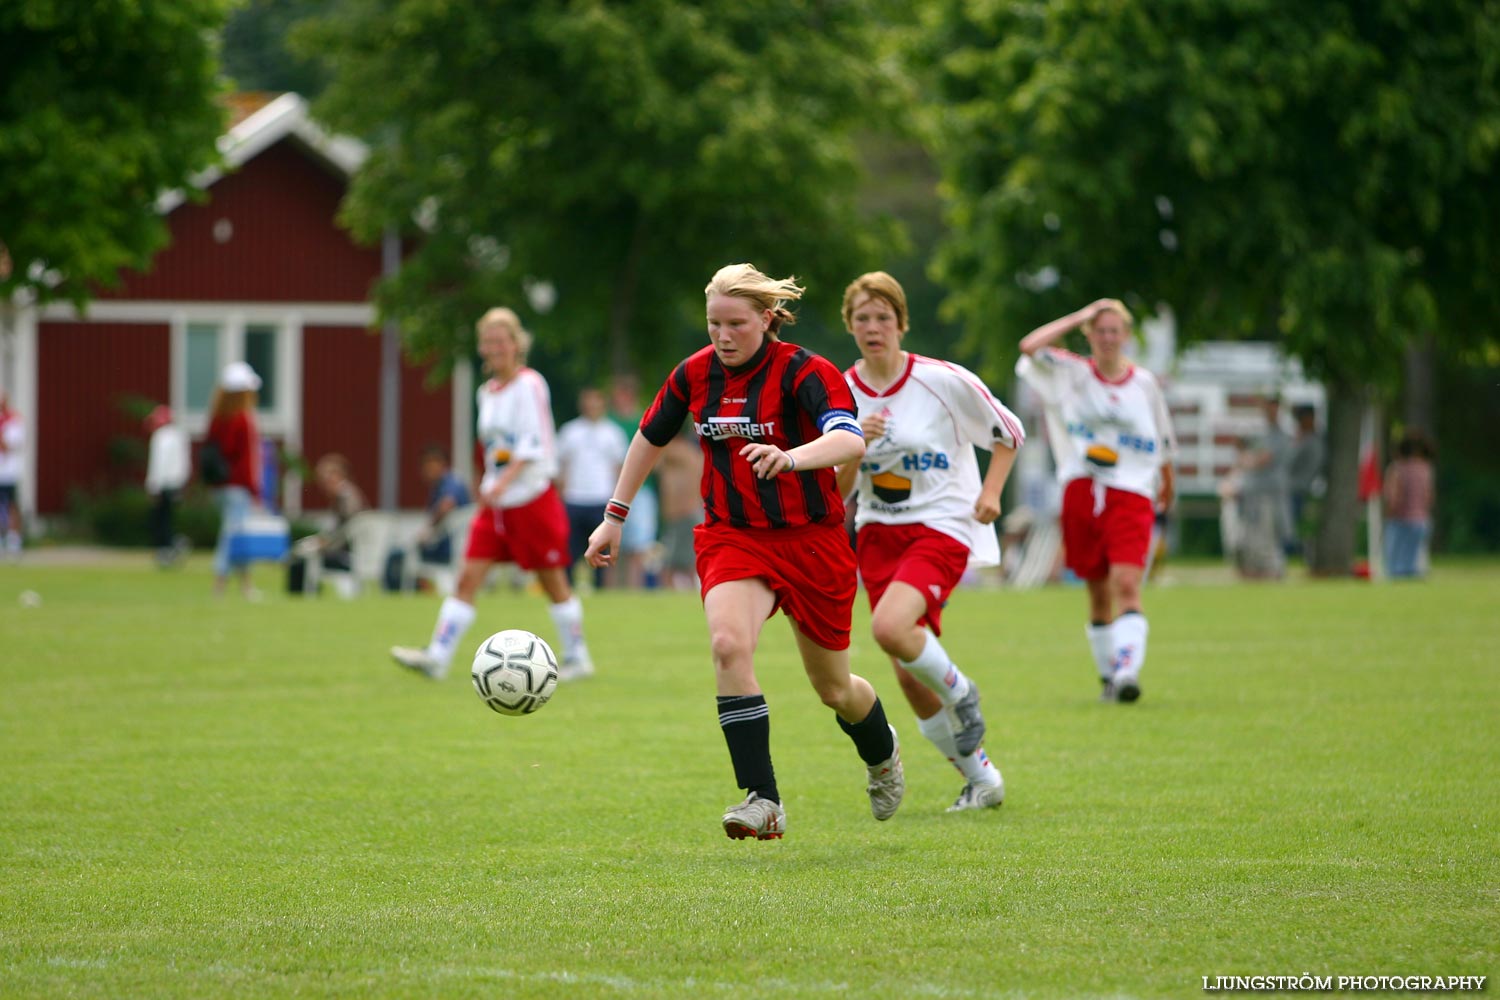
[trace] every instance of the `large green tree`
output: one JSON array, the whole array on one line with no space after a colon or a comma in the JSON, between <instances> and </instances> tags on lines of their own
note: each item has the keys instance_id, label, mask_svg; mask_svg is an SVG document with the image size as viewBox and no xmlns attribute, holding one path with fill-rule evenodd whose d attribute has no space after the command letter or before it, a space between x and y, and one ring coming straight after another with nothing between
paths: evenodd
<instances>
[{"instance_id":1,"label":"large green tree","mask_svg":"<svg viewBox=\"0 0 1500 1000\"><path fill-rule=\"evenodd\" d=\"M213 35L224 19L224 0L159 0L147 3L107 0L66 4L45 0L10 0L0 5L0 238L13 262L7 277L0 277L0 302L25 288L42 301L62 295L82 303L95 283L113 284L121 268L144 268L168 238L165 225L154 204L163 191L186 185L193 173L212 164L226 118L218 103L217 57Z\"/></svg>"},{"instance_id":2,"label":"large green tree","mask_svg":"<svg viewBox=\"0 0 1500 1000\"><path fill-rule=\"evenodd\" d=\"M398 319L415 352L451 357L470 343L473 319L488 305L507 301L531 316L547 305L538 287L554 296L542 336L568 344L570 361L580 372L655 366L682 354L687 330L701 326L701 290L715 268L739 260L808 279L813 303L836 309L843 286L855 270L873 262L889 231L860 217L855 197L859 173L852 135L895 114L887 98L894 71L873 40L881 0L773 0L765 3L604 0L349 0L303 29L301 46L326 58L334 78L315 109L329 126L369 138L372 153L346 200L345 217L357 235L370 241L391 230L414 238L398 276L384 283L378 298L384 314Z\"/></svg>"},{"instance_id":3,"label":"large green tree","mask_svg":"<svg viewBox=\"0 0 1500 1000\"><path fill-rule=\"evenodd\" d=\"M255 91L294 91L309 99L317 97L327 83L327 72L314 57L299 55L289 50L289 39L293 26L300 20L322 15L336 4L338 0L238 0L225 25L222 35L223 70L237 89Z\"/></svg>"},{"instance_id":4,"label":"large green tree","mask_svg":"<svg viewBox=\"0 0 1500 1000\"><path fill-rule=\"evenodd\" d=\"M1435 0L1248 0L1235 4L1141 0L1055 0L1046 4L943 0L931 6L920 51L938 66L940 156L949 193L951 233L938 265L972 342L998 366L1030 324L1105 294L1122 294L1147 307L1169 302L1188 336L1256 336L1280 341L1329 390L1329 492L1315 552L1321 572L1346 572L1354 553L1359 416L1367 397L1392 393L1406 345L1433 331L1444 349L1471 349L1493 336L1492 318L1500 305L1500 27L1500 3Z\"/></svg>"}]
</instances>

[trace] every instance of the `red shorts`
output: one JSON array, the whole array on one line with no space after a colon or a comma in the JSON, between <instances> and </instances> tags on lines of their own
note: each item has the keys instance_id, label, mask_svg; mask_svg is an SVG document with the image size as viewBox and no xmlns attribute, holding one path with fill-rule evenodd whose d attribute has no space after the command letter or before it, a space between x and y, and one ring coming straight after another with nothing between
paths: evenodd
<instances>
[{"instance_id":1,"label":"red shorts","mask_svg":"<svg viewBox=\"0 0 1500 1000\"><path fill-rule=\"evenodd\" d=\"M916 624L930 626L934 634L941 635L940 614L948 598L965 571L970 553L968 547L950 536L920 524L898 525L871 523L860 529L857 538L858 563L871 608L875 608L891 583L898 580L917 589L926 599L926 613Z\"/></svg>"},{"instance_id":2,"label":"red shorts","mask_svg":"<svg viewBox=\"0 0 1500 1000\"><path fill-rule=\"evenodd\" d=\"M852 609L857 589L856 561L843 524L776 529L744 529L718 525L698 525L694 530L696 565L704 597L717 584L744 579L761 579L772 590L776 600L772 613L779 608L798 625L803 633L824 649L841 650L849 647L852 622Z\"/></svg>"},{"instance_id":3,"label":"red shorts","mask_svg":"<svg viewBox=\"0 0 1500 1000\"><path fill-rule=\"evenodd\" d=\"M1095 512L1094 481L1086 477L1072 480L1064 490L1061 520L1066 566L1082 579L1095 580L1107 577L1110 565L1146 565L1154 523L1154 504L1150 499L1139 494L1112 488L1105 488L1102 508Z\"/></svg>"},{"instance_id":4,"label":"red shorts","mask_svg":"<svg viewBox=\"0 0 1500 1000\"><path fill-rule=\"evenodd\" d=\"M549 486L545 492L525 505L506 509L481 507L472 522L465 558L503 562L513 562L523 569L530 570L567 566L570 562L569 547L569 526L566 511L555 489Z\"/></svg>"}]
</instances>

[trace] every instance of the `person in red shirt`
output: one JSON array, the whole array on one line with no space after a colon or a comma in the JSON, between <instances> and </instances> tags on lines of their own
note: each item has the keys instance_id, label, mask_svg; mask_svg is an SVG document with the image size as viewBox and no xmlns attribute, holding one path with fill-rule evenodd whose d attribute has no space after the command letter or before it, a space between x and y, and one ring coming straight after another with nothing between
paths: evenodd
<instances>
[{"instance_id":1,"label":"person in red shirt","mask_svg":"<svg viewBox=\"0 0 1500 1000\"><path fill-rule=\"evenodd\" d=\"M227 470L227 479L216 487L221 519L214 559L215 593L223 594L232 568L239 576L242 592L250 600L259 596L251 583L248 562L231 565L230 543L261 494L262 479L260 438L255 418L256 399L262 381L248 363L237 361L225 365L211 403L211 417L206 440L216 446Z\"/></svg>"},{"instance_id":2,"label":"person in red shirt","mask_svg":"<svg viewBox=\"0 0 1500 1000\"><path fill-rule=\"evenodd\" d=\"M705 457L702 484L706 518L694 531L696 559L715 668L719 720L744 800L723 813L722 826L731 839L779 839L785 831L786 816L774 774L769 744L769 710L754 672L753 657L763 625L779 608L789 617L808 678L856 748L867 769L867 790L875 819L889 819L902 801L904 782L897 737L871 684L850 671L848 651L857 572L833 467L862 458L864 442L850 392L839 370L826 359L779 339L779 330L796 319L786 306L804 293L792 278L774 280L747 263L721 267L706 288L709 345L678 364L639 423L602 522L591 535L586 556L594 567L613 563L631 502L661 453L690 416Z\"/></svg>"}]
</instances>

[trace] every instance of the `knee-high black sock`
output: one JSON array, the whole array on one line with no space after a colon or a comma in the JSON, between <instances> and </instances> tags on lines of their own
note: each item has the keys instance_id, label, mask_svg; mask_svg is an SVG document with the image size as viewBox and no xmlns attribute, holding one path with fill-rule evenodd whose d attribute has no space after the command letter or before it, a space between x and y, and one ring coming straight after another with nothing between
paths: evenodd
<instances>
[{"instance_id":1,"label":"knee-high black sock","mask_svg":"<svg viewBox=\"0 0 1500 1000\"><path fill-rule=\"evenodd\" d=\"M769 747L769 711L763 694L742 696L718 696L717 701L719 721L725 737L739 786L769 801L780 802Z\"/></svg>"},{"instance_id":2,"label":"knee-high black sock","mask_svg":"<svg viewBox=\"0 0 1500 1000\"><path fill-rule=\"evenodd\" d=\"M894 739L881 703L878 697L866 718L852 725L836 715L839 725L855 744L858 753L867 766L873 766L890 758L894 752Z\"/></svg>"}]
</instances>

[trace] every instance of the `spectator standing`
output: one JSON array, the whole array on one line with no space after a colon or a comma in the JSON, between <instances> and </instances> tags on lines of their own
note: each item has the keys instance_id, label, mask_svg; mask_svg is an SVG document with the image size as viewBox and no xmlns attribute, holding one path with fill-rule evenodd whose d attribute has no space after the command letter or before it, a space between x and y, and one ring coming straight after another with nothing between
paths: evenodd
<instances>
[{"instance_id":1,"label":"spectator standing","mask_svg":"<svg viewBox=\"0 0 1500 1000\"><path fill-rule=\"evenodd\" d=\"M1385 572L1391 578L1421 578L1426 572L1426 547L1430 536L1435 494L1431 447L1425 435L1416 430L1408 430L1397 446L1397 458L1387 467L1383 485L1383 498L1386 515L1384 542Z\"/></svg>"},{"instance_id":2,"label":"spectator standing","mask_svg":"<svg viewBox=\"0 0 1500 1000\"><path fill-rule=\"evenodd\" d=\"M1316 408L1310 404L1298 404L1293 407L1293 417L1296 429L1286 466L1286 473L1293 538L1292 550L1300 550L1300 531L1309 500L1319 495L1324 487L1324 471L1326 460L1326 444L1316 425Z\"/></svg>"},{"instance_id":3,"label":"spectator standing","mask_svg":"<svg viewBox=\"0 0 1500 1000\"><path fill-rule=\"evenodd\" d=\"M242 361L234 361L224 367L210 406L211 416L205 443L211 443L225 466L227 477L216 489L221 518L214 558L215 593L223 595L232 569L239 577L242 594L249 600L258 600L261 594L252 586L249 562L231 562L231 540L243 529L246 518L262 493L262 452L255 411L261 380L250 365Z\"/></svg>"},{"instance_id":4,"label":"spectator standing","mask_svg":"<svg viewBox=\"0 0 1500 1000\"><path fill-rule=\"evenodd\" d=\"M24 465L24 449L26 441L25 423L21 415L10 406L8 395L0 388L0 532L3 536L3 549L10 558L18 558L22 550L22 537L19 494Z\"/></svg>"},{"instance_id":5,"label":"spectator standing","mask_svg":"<svg viewBox=\"0 0 1500 1000\"><path fill-rule=\"evenodd\" d=\"M623 528L620 550L623 557L624 586L639 588L647 584L646 562L657 540L659 529L659 508L656 475L649 475L634 499L630 517ZM633 374L619 374L610 381L610 417L620 428L628 443L636 431L643 413L640 397L639 380Z\"/></svg>"},{"instance_id":6,"label":"spectator standing","mask_svg":"<svg viewBox=\"0 0 1500 1000\"><path fill-rule=\"evenodd\" d=\"M1100 678L1102 701L1137 701L1149 630L1141 599L1141 584L1157 512L1169 510L1175 494L1174 460L1176 445L1166 401L1153 375L1130 362L1124 351L1134 328L1132 315L1120 300L1101 299L1032 331L1021 342L1017 373L1038 391L1049 411L1049 425L1061 429L1051 443L1059 457L1058 479L1065 484L1061 520L1067 566L1087 583L1090 615L1086 634ZM1091 348L1087 359L1052 345L1070 331L1081 326Z\"/></svg>"},{"instance_id":7,"label":"spectator standing","mask_svg":"<svg viewBox=\"0 0 1500 1000\"><path fill-rule=\"evenodd\" d=\"M771 759L769 709L755 675L753 658L764 624L780 608L789 617L807 678L866 764L867 792L875 819L889 819L902 801L904 782L897 737L871 684L850 672L848 651L857 583L834 466L859 460L865 449L851 395L838 369L825 359L779 339L780 328L796 319L786 306L804 293L793 279L772 279L747 263L722 267L705 288L709 345L680 362L658 392L633 439L605 518L591 536L588 557L594 566L613 562L635 497L660 454L690 415L701 441L709 474L704 495L706 522L695 530L695 546L716 682L718 715L738 784L748 795L723 813L722 827L730 839L780 839L787 822Z\"/></svg>"},{"instance_id":8,"label":"spectator standing","mask_svg":"<svg viewBox=\"0 0 1500 1000\"><path fill-rule=\"evenodd\" d=\"M628 439L619 425L607 417L605 397L600 390L590 387L580 391L578 398L579 416L563 424L558 432L557 445L560 490L569 521L570 563L567 570L569 582L573 582L573 567L586 551L589 535L603 518L606 503L616 480L628 446ZM596 568L594 582L596 588L604 585L604 571Z\"/></svg>"},{"instance_id":9,"label":"spectator standing","mask_svg":"<svg viewBox=\"0 0 1500 1000\"><path fill-rule=\"evenodd\" d=\"M1280 423L1280 398L1272 393L1261 404L1265 423L1259 435L1255 436L1242 457L1242 477L1240 487L1240 511L1248 542L1269 531L1270 543L1283 554L1294 538L1288 482L1288 467L1292 452L1292 440ZM1284 559L1272 561L1269 573L1260 574L1279 578L1284 572Z\"/></svg>"},{"instance_id":10,"label":"spectator standing","mask_svg":"<svg viewBox=\"0 0 1500 1000\"><path fill-rule=\"evenodd\" d=\"M661 514L662 569L665 585L675 589L691 590L699 587L694 550L694 529L704 521L703 455L689 426L672 438L663 449L657 468Z\"/></svg>"},{"instance_id":11,"label":"spectator standing","mask_svg":"<svg viewBox=\"0 0 1500 1000\"><path fill-rule=\"evenodd\" d=\"M566 681L589 676L595 671L583 634L583 608L567 579L569 542L566 510L552 482L557 474L556 438L548 384L541 374L524 363L533 338L510 308L496 307L485 313L476 323L477 349L492 377L476 391L478 436L484 445L485 473L479 489L481 506L472 523L463 565L454 594L443 601L429 644L424 648L394 646L390 653L399 665L435 680L444 678L461 639L476 619L475 599L493 564L510 561L535 574L550 603L549 612L559 635L560 679Z\"/></svg>"},{"instance_id":12,"label":"spectator standing","mask_svg":"<svg viewBox=\"0 0 1500 1000\"><path fill-rule=\"evenodd\" d=\"M172 410L167 405L158 405L145 417L144 426L149 434L147 467L144 488L153 501L149 517L149 527L158 565L164 568L175 564L188 550L186 539L174 532L176 502L191 477L191 450L189 437L185 429L175 422Z\"/></svg>"}]
</instances>

